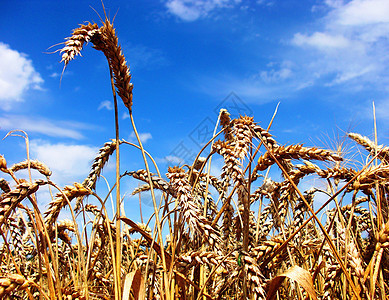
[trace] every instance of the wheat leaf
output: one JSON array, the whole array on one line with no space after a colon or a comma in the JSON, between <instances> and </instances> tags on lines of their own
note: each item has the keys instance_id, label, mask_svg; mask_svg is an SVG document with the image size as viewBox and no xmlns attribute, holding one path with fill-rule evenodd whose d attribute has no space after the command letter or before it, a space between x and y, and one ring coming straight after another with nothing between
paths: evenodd
<instances>
[{"instance_id":1,"label":"wheat leaf","mask_svg":"<svg viewBox=\"0 0 389 300\"><path fill-rule=\"evenodd\" d=\"M293 266L283 273L277 276L270 281L269 285L269 289L267 295L267 300L272 300L275 295L278 289L281 285L283 281L286 277L295 281L307 292L312 299L317 300L316 291L315 293L312 277L308 271L298 266Z\"/></svg>"}]
</instances>

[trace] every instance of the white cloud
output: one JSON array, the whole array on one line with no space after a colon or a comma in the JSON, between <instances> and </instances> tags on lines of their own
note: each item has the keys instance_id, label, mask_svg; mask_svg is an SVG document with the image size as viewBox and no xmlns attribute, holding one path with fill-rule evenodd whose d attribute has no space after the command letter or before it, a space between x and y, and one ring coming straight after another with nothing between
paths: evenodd
<instances>
[{"instance_id":1,"label":"white cloud","mask_svg":"<svg viewBox=\"0 0 389 300\"><path fill-rule=\"evenodd\" d=\"M320 80L325 81L324 85L348 84L359 88L373 84L377 88L386 90L389 82L387 71L389 67L389 38L389 2L385 0L353 0L346 3L342 1L326 1L329 11L318 23L319 29L313 25L314 30L303 33L297 32L290 41L301 49L298 53L302 72L316 81Z\"/></svg>"},{"instance_id":2,"label":"white cloud","mask_svg":"<svg viewBox=\"0 0 389 300\"><path fill-rule=\"evenodd\" d=\"M158 161L169 164L176 165L180 165L184 163L186 161L182 158L177 156L169 155L165 157L162 160L158 160Z\"/></svg>"},{"instance_id":3,"label":"white cloud","mask_svg":"<svg viewBox=\"0 0 389 300\"><path fill-rule=\"evenodd\" d=\"M236 94L246 102L253 102L257 105L271 102L277 99L282 99L287 96L290 95L291 91L298 90L300 87L299 83L296 83L292 80L280 79L281 74L275 74L282 71L276 69L265 72L267 71L262 71L249 78L244 78L237 76L226 74L218 74L215 76L203 76L195 86L203 92L214 96L215 97L221 97L231 93L231 87L233 87ZM293 75L292 79L299 75ZM285 71L285 75L289 72ZM309 82L305 82L306 85Z\"/></svg>"},{"instance_id":4,"label":"white cloud","mask_svg":"<svg viewBox=\"0 0 389 300\"><path fill-rule=\"evenodd\" d=\"M26 55L10 48L9 45L0 42L0 107L4 110L9 110L13 101L23 101L24 93L30 89L41 89L41 85L43 80L38 72L34 68L30 59L28 59Z\"/></svg>"},{"instance_id":5,"label":"white cloud","mask_svg":"<svg viewBox=\"0 0 389 300\"><path fill-rule=\"evenodd\" d=\"M31 140L30 142L31 158L44 162L49 167L52 172L52 178L55 183L62 185L67 184L82 180L89 172L92 161L98 152L98 148L84 145L72 145L61 143L53 144L44 140Z\"/></svg>"},{"instance_id":6,"label":"white cloud","mask_svg":"<svg viewBox=\"0 0 389 300\"><path fill-rule=\"evenodd\" d=\"M273 6L275 2L274 1L264 0L258 0L255 2L259 5L269 6Z\"/></svg>"},{"instance_id":7,"label":"white cloud","mask_svg":"<svg viewBox=\"0 0 389 300\"><path fill-rule=\"evenodd\" d=\"M111 101L107 100L103 101L102 101L99 106L98 109L99 110L100 110L104 108L108 110L113 110L113 106Z\"/></svg>"},{"instance_id":8,"label":"white cloud","mask_svg":"<svg viewBox=\"0 0 389 300\"><path fill-rule=\"evenodd\" d=\"M336 8L341 6L345 3L344 2L343 0L325 0L325 4L330 7L332 8Z\"/></svg>"},{"instance_id":9,"label":"white cloud","mask_svg":"<svg viewBox=\"0 0 389 300\"><path fill-rule=\"evenodd\" d=\"M335 36L325 33L320 32L316 32L310 36L304 35L300 33L295 34L292 40L293 43L299 46L303 46L307 45L321 49L346 48L349 44L349 41L344 37L339 35Z\"/></svg>"},{"instance_id":10,"label":"white cloud","mask_svg":"<svg viewBox=\"0 0 389 300\"><path fill-rule=\"evenodd\" d=\"M28 133L32 132L54 137L62 137L75 139L79 140L85 137L76 129L80 128L84 128L89 127L85 124L75 122L59 121L54 122L43 118L35 118L27 116L19 115L4 115L0 117L0 130L23 130Z\"/></svg>"},{"instance_id":11,"label":"white cloud","mask_svg":"<svg viewBox=\"0 0 389 300\"><path fill-rule=\"evenodd\" d=\"M273 67L270 70L266 71L261 71L259 74L260 79L265 83L273 83L282 81L289 78L293 75L293 71L292 70L293 64L289 61L285 61L278 67L273 65L276 65L273 63L268 64L269 67Z\"/></svg>"},{"instance_id":12,"label":"white cloud","mask_svg":"<svg viewBox=\"0 0 389 300\"><path fill-rule=\"evenodd\" d=\"M129 113L125 112L122 114L122 120L129 119L130 117Z\"/></svg>"},{"instance_id":13,"label":"white cloud","mask_svg":"<svg viewBox=\"0 0 389 300\"><path fill-rule=\"evenodd\" d=\"M363 76L364 75L369 73L372 69L371 67L367 66L363 69L353 70L347 70L349 71L339 73L333 80L333 81L327 84L329 86L346 82L355 78L358 78Z\"/></svg>"},{"instance_id":14,"label":"white cloud","mask_svg":"<svg viewBox=\"0 0 389 300\"><path fill-rule=\"evenodd\" d=\"M355 92L363 89L381 91L389 91L389 75L387 71L389 67L389 23L388 0L353 0L349 1L333 0L322 1L315 14L322 13L322 17L312 24L307 24L304 31L296 32L291 35L289 39L282 37L280 41L281 46L286 46L278 57L276 53L270 56L272 63L265 68L261 67L256 74L247 77L224 74L219 74L211 76L203 76L199 85L207 93L213 94L228 93L233 85L235 92L246 100L261 103L292 97L303 89L316 86L327 87L342 87L342 90ZM361 17L365 9L367 16ZM379 11L385 11L384 15ZM284 42L288 39L289 43Z\"/></svg>"},{"instance_id":15,"label":"white cloud","mask_svg":"<svg viewBox=\"0 0 389 300\"><path fill-rule=\"evenodd\" d=\"M143 145L144 144L149 140L153 138L152 137L151 133L145 132L147 133L139 133L139 137ZM133 131L130 135L130 140L134 142L137 141L136 138L135 134Z\"/></svg>"},{"instance_id":16,"label":"white cloud","mask_svg":"<svg viewBox=\"0 0 389 300\"><path fill-rule=\"evenodd\" d=\"M166 6L169 12L177 16L183 20L188 22L193 21L206 16L214 9L219 8L230 6L242 2L237 0L177 0L169 0L166 2Z\"/></svg>"},{"instance_id":17,"label":"white cloud","mask_svg":"<svg viewBox=\"0 0 389 300\"><path fill-rule=\"evenodd\" d=\"M62 74L55 72L54 72L50 74L49 77L54 78L56 78L60 76Z\"/></svg>"},{"instance_id":18,"label":"white cloud","mask_svg":"<svg viewBox=\"0 0 389 300\"><path fill-rule=\"evenodd\" d=\"M354 0L341 7L337 12L337 19L340 24L345 25L353 26L358 25L364 25L382 23L389 23L389 1L385 0Z\"/></svg>"}]
</instances>

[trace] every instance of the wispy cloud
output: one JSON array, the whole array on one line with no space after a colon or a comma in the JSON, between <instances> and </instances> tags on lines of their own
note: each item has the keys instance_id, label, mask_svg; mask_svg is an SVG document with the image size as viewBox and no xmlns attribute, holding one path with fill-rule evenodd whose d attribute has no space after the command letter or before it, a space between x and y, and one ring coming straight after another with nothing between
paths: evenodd
<instances>
[{"instance_id":1,"label":"wispy cloud","mask_svg":"<svg viewBox=\"0 0 389 300\"><path fill-rule=\"evenodd\" d=\"M41 118L37 118L21 115L5 114L7 115L0 115L0 130L23 130L29 133L33 132L53 137L61 137L74 139L79 140L85 137L83 135L79 129L89 128L90 126L86 124L74 122L66 121L52 121L47 119Z\"/></svg>"},{"instance_id":2,"label":"wispy cloud","mask_svg":"<svg viewBox=\"0 0 389 300\"><path fill-rule=\"evenodd\" d=\"M57 72L54 72L50 74L49 77L54 78L58 78L61 74Z\"/></svg>"},{"instance_id":3,"label":"wispy cloud","mask_svg":"<svg viewBox=\"0 0 389 300\"><path fill-rule=\"evenodd\" d=\"M31 154L32 158L43 162L51 169L53 180L58 184L62 185L72 183L77 180L81 180L89 173L91 162L97 153L98 148L85 145L72 145L61 143L53 143L43 140L31 140L30 144Z\"/></svg>"},{"instance_id":4,"label":"wispy cloud","mask_svg":"<svg viewBox=\"0 0 389 300\"><path fill-rule=\"evenodd\" d=\"M185 160L182 158L177 156L171 155L169 155L161 159L157 159L157 162L162 163L170 164L175 165L179 165L183 164Z\"/></svg>"},{"instance_id":5,"label":"wispy cloud","mask_svg":"<svg viewBox=\"0 0 389 300\"><path fill-rule=\"evenodd\" d=\"M122 120L129 119L130 117L129 113L125 112L122 114Z\"/></svg>"},{"instance_id":6,"label":"wispy cloud","mask_svg":"<svg viewBox=\"0 0 389 300\"><path fill-rule=\"evenodd\" d=\"M329 11L320 21L322 25L315 31L297 32L290 41L302 50L301 56L304 56L307 70L314 74L319 81L325 78L327 85L334 85L346 83L361 85L374 83L376 87L386 89L389 78L387 71L389 64L389 54L387 50L389 46L389 2L385 0L353 0L346 3L338 1L327 1ZM376 78L380 78L379 83Z\"/></svg>"},{"instance_id":7,"label":"wispy cloud","mask_svg":"<svg viewBox=\"0 0 389 300\"><path fill-rule=\"evenodd\" d=\"M323 3L320 8L315 8L313 13L317 14L319 9L323 15L303 31L293 33L289 37L281 36L279 42L280 48L285 50L269 57L269 63L264 67L259 65L259 70L255 73L240 76L225 74L213 74L213 76L203 77L200 84L206 93L228 92L233 85L235 93L246 99L261 103L285 97L292 97L308 87L341 87L343 92L365 90L385 92L389 90L389 76L387 71L389 67L389 6L388 0L357 0L347 1L328 0Z\"/></svg>"},{"instance_id":8,"label":"wispy cloud","mask_svg":"<svg viewBox=\"0 0 389 300\"><path fill-rule=\"evenodd\" d=\"M256 77L259 78L265 83L278 83L285 80L289 78L293 75L293 63L290 61L285 61L280 64L274 63L272 62L268 64L269 69L267 70L260 71L259 76Z\"/></svg>"},{"instance_id":9,"label":"wispy cloud","mask_svg":"<svg viewBox=\"0 0 389 300\"><path fill-rule=\"evenodd\" d=\"M152 137L151 133L146 132L144 133L139 133L139 137L142 143L143 144L147 142L148 140L152 139ZM136 137L134 132L133 131L130 135L130 141L134 142L136 141Z\"/></svg>"},{"instance_id":10,"label":"wispy cloud","mask_svg":"<svg viewBox=\"0 0 389 300\"><path fill-rule=\"evenodd\" d=\"M291 94L292 91L296 91L305 87L301 81L301 87L294 79L297 75L293 74L293 68L288 69L277 64L268 69L259 71L258 73L246 78L229 74L217 74L213 76L202 76L196 86L197 90L200 88L202 92L218 97L230 94L232 89L238 96L245 101L257 104L262 104L281 99ZM307 81L305 84L309 84Z\"/></svg>"},{"instance_id":11,"label":"wispy cloud","mask_svg":"<svg viewBox=\"0 0 389 300\"><path fill-rule=\"evenodd\" d=\"M127 44L123 46L123 51L126 57L131 57L131 69L153 69L168 65L169 64L168 60L165 55L161 50L148 47L148 46L138 44L138 45Z\"/></svg>"},{"instance_id":12,"label":"wispy cloud","mask_svg":"<svg viewBox=\"0 0 389 300\"><path fill-rule=\"evenodd\" d=\"M344 37L340 35L334 36L327 33L317 32L309 36L299 33L295 34L292 40L293 43L299 46L305 46L307 45L321 50L332 49L336 49L336 48L340 49L345 48L349 46L349 41Z\"/></svg>"},{"instance_id":13,"label":"wispy cloud","mask_svg":"<svg viewBox=\"0 0 389 300\"><path fill-rule=\"evenodd\" d=\"M111 101L107 100L103 101L99 104L98 110L105 109L109 110L113 110L113 106Z\"/></svg>"},{"instance_id":14,"label":"wispy cloud","mask_svg":"<svg viewBox=\"0 0 389 300\"><path fill-rule=\"evenodd\" d=\"M239 0L169 0L165 3L167 8L170 13L180 18L181 20L190 22L205 17L212 11L218 8L227 7L242 2Z\"/></svg>"},{"instance_id":15,"label":"wispy cloud","mask_svg":"<svg viewBox=\"0 0 389 300\"><path fill-rule=\"evenodd\" d=\"M0 109L6 110L10 110L13 102L16 101L23 101L23 96L26 91L30 89L40 89L43 82L42 77L34 68L31 60L24 54L15 50L11 49L9 45L0 42Z\"/></svg>"}]
</instances>

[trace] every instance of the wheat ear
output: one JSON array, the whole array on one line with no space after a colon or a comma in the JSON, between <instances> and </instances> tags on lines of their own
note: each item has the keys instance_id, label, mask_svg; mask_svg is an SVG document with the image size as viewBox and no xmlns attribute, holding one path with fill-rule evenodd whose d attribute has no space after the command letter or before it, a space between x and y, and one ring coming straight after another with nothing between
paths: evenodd
<instances>
[{"instance_id":1,"label":"wheat ear","mask_svg":"<svg viewBox=\"0 0 389 300\"><path fill-rule=\"evenodd\" d=\"M83 25L73 30L71 37L66 38L65 47L60 50L60 53L62 53L62 57L61 62L64 62L65 68L69 62L77 55L81 55L81 51L85 43L88 43L96 32L98 32L98 24L93 24L89 23Z\"/></svg>"},{"instance_id":2,"label":"wheat ear","mask_svg":"<svg viewBox=\"0 0 389 300\"><path fill-rule=\"evenodd\" d=\"M51 176L52 173L48 167L43 163L37 160L29 160L31 161L25 160L27 161L20 162L10 167L10 170L13 172L17 172L17 171L29 168L29 167L36 170L42 174L48 177Z\"/></svg>"},{"instance_id":3,"label":"wheat ear","mask_svg":"<svg viewBox=\"0 0 389 300\"><path fill-rule=\"evenodd\" d=\"M91 194L91 191L81 184L76 182L73 186L66 186L63 191L57 194L54 200L49 203L49 207L45 214L45 221L47 225L52 225L57 219L62 208L66 206L71 200L77 197L89 195Z\"/></svg>"},{"instance_id":4,"label":"wheat ear","mask_svg":"<svg viewBox=\"0 0 389 300\"><path fill-rule=\"evenodd\" d=\"M131 75L124 56L122 52L121 47L118 43L118 38L116 34L112 23L107 19L106 19L102 27L100 27L99 32L93 36L92 40L95 49L100 50L104 53L108 61L109 65L113 72L115 84L118 94L121 98L124 104L128 109L131 115L132 109L132 101L133 93L132 95L133 86L131 82Z\"/></svg>"}]
</instances>

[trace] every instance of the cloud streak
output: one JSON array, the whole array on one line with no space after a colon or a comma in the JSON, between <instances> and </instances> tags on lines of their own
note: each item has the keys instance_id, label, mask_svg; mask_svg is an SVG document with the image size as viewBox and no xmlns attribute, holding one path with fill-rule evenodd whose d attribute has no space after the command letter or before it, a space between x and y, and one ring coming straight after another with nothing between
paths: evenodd
<instances>
[{"instance_id":1,"label":"cloud streak","mask_svg":"<svg viewBox=\"0 0 389 300\"><path fill-rule=\"evenodd\" d=\"M29 133L37 133L53 137L58 137L69 138L79 140L84 138L83 134L77 129L81 128L86 128L89 126L85 124L65 121L56 121L54 122L47 119L41 118L35 118L27 116L21 115L17 115L7 114L0 117L0 130L23 130Z\"/></svg>"},{"instance_id":2,"label":"cloud streak","mask_svg":"<svg viewBox=\"0 0 389 300\"><path fill-rule=\"evenodd\" d=\"M152 137L151 133L146 132L144 133L139 133L139 137L142 143L143 144L147 142L148 140L152 139ZM136 137L134 132L133 131L130 135L130 140L134 142L135 144L136 140Z\"/></svg>"},{"instance_id":3,"label":"cloud streak","mask_svg":"<svg viewBox=\"0 0 389 300\"><path fill-rule=\"evenodd\" d=\"M102 101L99 105L98 110L105 109L110 110L108 111L113 110L113 106L111 101L105 100L106 101Z\"/></svg>"},{"instance_id":4,"label":"cloud streak","mask_svg":"<svg viewBox=\"0 0 389 300\"><path fill-rule=\"evenodd\" d=\"M232 6L241 2L238 0L169 0L166 2L166 6L169 12L184 21L191 22L197 20L197 19L206 17L210 12L218 8L220 8Z\"/></svg>"},{"instance_id":5,"label":"cloud streak","mask_svg":"<svg viewBox=\"0 0 389 300\"><path fill-rule=\"evenodd\" d=\"M131 68L139 70L140 69L155 69L169 64L168 60L165 55L161 50L152 48L142 45L136 45L128 44L123 47L124 55L131 58Z\"/></svg>"}]
</instances>

